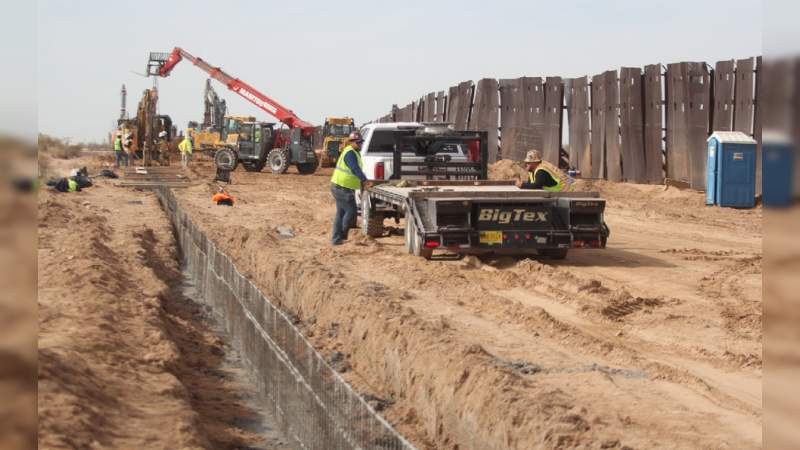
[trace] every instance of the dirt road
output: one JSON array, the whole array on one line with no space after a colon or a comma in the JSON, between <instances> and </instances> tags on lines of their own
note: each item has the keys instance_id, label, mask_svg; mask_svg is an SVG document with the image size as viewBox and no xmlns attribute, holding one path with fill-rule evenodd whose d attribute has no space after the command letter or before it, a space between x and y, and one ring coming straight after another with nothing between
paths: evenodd
<instances>
[{"instance_id":1,"label":"dirt road","mask_svg":"<svg viewBox=\"0 0 800 450\"><path fill-rule=\"evenodd\" d=\"M757 448L761 446L761 212L706 208L701 194L663 187L606 183L582 184L582 189L597 189L609 200L606 218L611 230L608 250L574 251L562 262L511 259L426 261L405 254L401 233L372 241L352 231L348 244L331 248L329 238L333 207L328 188L329 170L311 176L235 173L230 192L238 201L234 207L216 206L209 201L214 189L209 183L178 192L179 201L202 227L272 299L298 317L306 333L323 353L342 352L344 376L359 390L385 400L385 416L421 448L556 448L576 446L615 448ZM195 166L196 175L211 179L211 168ZM291 227L294 237L284 238L276 227Z\"/></svg>"},{"instance_id":2,"label":"dirt road","mask_svg":"<svg viewBox=\"0 0 800 450\"><path fill-rule=\"evenodd\" d=\"M61 194L44 189L39 196L38 298L39 312L38 373L38 447L48 448L286 448L278 445L271 446L246 426L257 415L244 400L254 394L240 383L225 359L230 349L209 326L199 305L183 297L179 285L181 278L173 235L168 221L153 194L114 187L108 180L95 180L96 185L79 193Z\"/></svg>"}]
</instances>

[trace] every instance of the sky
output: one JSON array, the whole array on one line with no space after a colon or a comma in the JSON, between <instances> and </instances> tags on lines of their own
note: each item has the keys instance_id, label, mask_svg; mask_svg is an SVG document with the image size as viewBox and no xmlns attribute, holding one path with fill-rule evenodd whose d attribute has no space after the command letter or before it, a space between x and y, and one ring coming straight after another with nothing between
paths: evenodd
<instances>
[{"instance_id":1,"label":"sky","mask_svg":"<svg viewBox=\"0 0 800 450\"><path fill-rule=\"evenodd\" d=\"M119 115L121 85L127 85L129 114L133 115L143 90L153 85L153 78L143 78L149 51L169 52L177 45L248 83L292 110L305 120L320 125L326 116L350 115L360 124L386 114L395 103L401 107L429 92L441 90L465 80L530 76L582 77L625 66L686 61L716 61L762 54L762 2L749 0L622 0L554 2L520 1L406 1L399 3L342 0L337 2L217 1L82 1L42 0L38 2L36 73L32 81L39 100L33 109L20 89L7 89L6 101L24 97L28 104L25 114L37 116L39 132L77 141L104 141ZM190 120L201 121L206 74L184 60L166 79L158 79L160 113L169 115L181 130ZM216 92L227 100L229 113L271 121L275 120L214 80Z\"/></svg>"}]
</instances>

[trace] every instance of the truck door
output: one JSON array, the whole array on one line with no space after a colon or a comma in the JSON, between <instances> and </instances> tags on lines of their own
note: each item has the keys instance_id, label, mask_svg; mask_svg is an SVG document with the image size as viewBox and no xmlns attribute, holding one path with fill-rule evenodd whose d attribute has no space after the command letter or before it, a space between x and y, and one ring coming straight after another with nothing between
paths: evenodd
<instances>
[{"instance_id":1,"label":"truck door","mask_svg":"<svg viewBox=\"0 0 800 450\"><path fill-rule=\"evenodd\" d=\"M239 155L240 159L247 160L257 158L258 154L256 151L257 146L255 139L261 136L256 136L255 129L255 124L241 124L239 130ZM259 135L261 134L259 129Z\"/></svg>"}]
</instances>

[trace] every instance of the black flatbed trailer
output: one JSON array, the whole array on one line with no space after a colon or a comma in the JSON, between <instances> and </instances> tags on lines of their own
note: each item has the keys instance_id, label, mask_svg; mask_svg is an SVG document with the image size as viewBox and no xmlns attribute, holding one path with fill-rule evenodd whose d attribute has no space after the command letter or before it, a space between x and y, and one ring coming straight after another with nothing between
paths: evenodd
<instances>
[{"instance_id":1,"label":"black flatbed trailer","mask_svg":"<svg viewBox=\"0 0 800 450\"><path fill-rule=\"evenodd\" d=\"M462 163L449 165L437 155L429 155L425 163L416 162L404 163L397 151L394 159L395 179L373 182L361 195L361 220L363 233L374 238L383 235L383 222L386 218L405 219L405 245L409 253L430 259L436 249L461 254L506 254L527 255L536 254L562 260L570 248L604 248L610 232L604 221L605 201L595 192L554 192L520 189L511 181L486 181L486 132L454 132L450 134L417 137L417 141L424 144L423 149L440 140L465 143L480 148L480 160L469 165ZM426 179L407 179L408 174Z\"/></svg>"}]
</instances>

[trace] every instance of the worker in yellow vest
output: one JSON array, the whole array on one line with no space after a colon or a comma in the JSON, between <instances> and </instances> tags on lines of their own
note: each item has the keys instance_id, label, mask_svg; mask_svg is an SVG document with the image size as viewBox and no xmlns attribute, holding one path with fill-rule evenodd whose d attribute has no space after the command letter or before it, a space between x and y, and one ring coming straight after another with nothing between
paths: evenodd
<instances>
[{"instance_id":1,"label":"worker in yellow vest","mask_svg":"<svg viewBox=\"0 0 800 450\"><path fill-rule=\"evenodd\" d=\"M187 169L190 161L193 148L192 147L192 143L188 134L188 132L183 138L183 140L179 143L178 147L181 154L181 163L183 169Z\"/></svg>"},{"instance_id":2,"label":"worker in yellow vest","mask_svg":"<svg viewBox=\"0 0 800 450\"><path fill-rule=\"evenodd\" d=\"M346 240L349 229L355 222L357 211L355 192L362 189L362 182L368 180L363 172L363 163L359 151L363 138L359 132L352 132L349 137L349 143L339 155L331 180L331 192L336 204L336 213L334 217L333 226L332 245L340 245Z\"/></svg>"},{"instance_id":3,"label":"worker in yellow vest","mask_svg":"<svg viewBox=\"0 0 800 450\"><path fill-rule=\"evenodd\" d=\"M117 134L114 140L113 144L113 148L115 155L115 165L117 169L124 163L127 167L127 154L123 148L123 144L122 139L120 134Z\"/></svg>"},{"instance_id":4,"label":"worker in yellow vest","mask_svg":"<svg viewBox=\"0 0 800 450\"><path fill-rule=\"evenodd\" d=\"M528 179L526 182L520 181L515 182L518 188L525 189L538 189L553 192L565 192L574 190L574 180L558 168L546 161L543 161L538 150L530 150L523 161L528 172Z\"/></svg>"}]
</instances>

